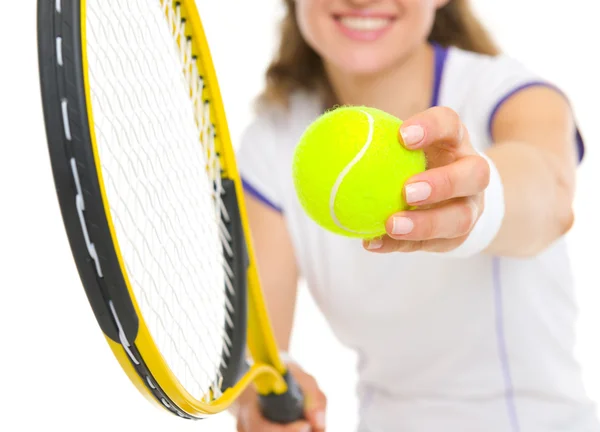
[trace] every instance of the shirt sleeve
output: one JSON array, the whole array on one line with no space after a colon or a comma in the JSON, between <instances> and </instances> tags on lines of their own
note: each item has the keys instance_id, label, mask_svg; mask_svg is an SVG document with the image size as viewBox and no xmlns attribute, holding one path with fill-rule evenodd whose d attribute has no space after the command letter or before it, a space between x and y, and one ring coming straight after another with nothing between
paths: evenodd
<instances>
[{"instance_id":1,"label":"shirt sleeve","mask_svg":"<svg viewBox=\"0 0 600 432\"><path fill-rule=\"evenodd\" d=\"M259 116L252 121L242 133L241 141L236 154L236 161L245 192L253 196L266 205L277 211L282 213L282 196L277 178L278 168L277 158L278 154L273 122L266 116Z\"/></svg>"},{"instance_id":2,"label":"shirt sleeve","mask_svg":"<svg viewBox=\"0 0 600 432\"><path fill-rule=\"evenodd\" d=\"M472 99L474 103L473 109L480 117L480 123L487 128L483 131L491 140L492 134L492 128L495 117L502 105L512 97L521 91L536 86L542 86L550 88L558 92L568 101L568 97L558 86L528 69L518 61L505 55L501 55L488 60L488 64L481 71L480 76L474 89L475 95ZM585 145L580 131L577 126L574 138L577 148L580 163L585 153Z\"/></svg>"}]
</instances>

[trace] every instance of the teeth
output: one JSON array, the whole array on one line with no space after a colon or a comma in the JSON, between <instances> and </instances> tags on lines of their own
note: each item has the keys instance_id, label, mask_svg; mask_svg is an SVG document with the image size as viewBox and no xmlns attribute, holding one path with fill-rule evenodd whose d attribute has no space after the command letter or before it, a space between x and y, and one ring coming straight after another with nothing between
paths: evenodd
<instances>
[{"instance_id":1,"label":"teeth","mask_svg":"<svg viewBox=\"0 0 600 432\"><path fill-rule=\"evenodd\" d=\"M386 27L390 23L390 19L384 18L362 17L342 17L340 20L341 23L348 28L353 30L366 31L371 31L380 30Z\"/></svg>"}]
</instances>

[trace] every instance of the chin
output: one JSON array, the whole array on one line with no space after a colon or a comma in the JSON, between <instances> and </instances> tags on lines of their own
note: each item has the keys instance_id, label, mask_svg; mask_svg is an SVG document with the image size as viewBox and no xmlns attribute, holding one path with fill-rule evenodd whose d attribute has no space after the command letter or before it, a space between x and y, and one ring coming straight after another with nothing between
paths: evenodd
<instances>
[{"instance_id":1,"label":"chin","mask_svg":"<svg viewBox=\"0 0 600 432\"><path fill-rule=\"evenodd\" d=\"M379 56L369 55L358 55L355 53L350 53L346 55L341 55L338 52L337 58L332 59L337 69L344 74L350 75L361 76L377 75L392 67L396 63L393 59L387 58L383 58Z\"/></svg>"}]
</instances>

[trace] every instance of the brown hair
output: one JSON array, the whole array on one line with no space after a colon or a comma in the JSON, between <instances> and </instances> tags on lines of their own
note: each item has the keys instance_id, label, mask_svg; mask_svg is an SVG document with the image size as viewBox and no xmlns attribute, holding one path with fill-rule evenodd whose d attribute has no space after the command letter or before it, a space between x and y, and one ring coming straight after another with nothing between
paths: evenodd
<instances>
[{"instance_id":1,"label":"brown hair","mask_svg":"<svg viewBox=\"0 0 600 432\"><path fill-rule=\"evenodd\" d=\"M296 20L295 0L284 0L287 12L281 24L281 34L278 52L266 72L266 86L259 100L271 103L287 104L290 94L297 90L317 91L327 94L330 90L321 58L304 40ZM462 49L483 54L496 55L499 51L492 39L473 12L470 5L469 0L451 0L437 11L433 26L428 39L442 46L455 46Z\"/></svg>"}]
</instances>

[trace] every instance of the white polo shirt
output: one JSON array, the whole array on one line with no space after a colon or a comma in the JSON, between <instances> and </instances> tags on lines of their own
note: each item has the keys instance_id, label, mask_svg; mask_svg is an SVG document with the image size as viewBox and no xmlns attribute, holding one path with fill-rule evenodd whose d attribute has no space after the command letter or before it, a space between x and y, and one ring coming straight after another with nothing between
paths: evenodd
<instances>
[{"instance_id":1,"label":"white polo shirt","mask_svg":"<svg viewBox=\"0 0 600 432\"><path fill-rule=\"evenodd\" d=\"M562 239L537 257L526 259L501 258L482 255L467 259L455 259L424 253L379 255L364 251L360 241L331 234L318 226L304 212L295 194L291 170L294 148L305 128L323 112L315 95L295 94L289 111L276 110L260 114L246 131L238 152L239 167L247 191L284 214L301 272L315 300L341 342L359 353L360 432L548 432L553 431L600 432L594 405L585 394L580 367L574 356L576 308L567 247ZM448 106L458 112L470 133L474 145L482 151L491 146L490 125L497 109L509 96L530 85L550 85L507 56L491 57L436 46L435 90L432 105ZM581 157L584 145L578 133L577 142Z\"/></svg>"}]
</instances>

